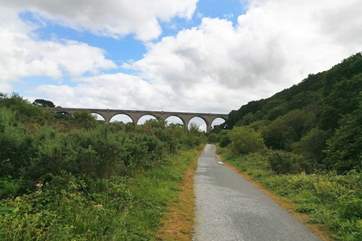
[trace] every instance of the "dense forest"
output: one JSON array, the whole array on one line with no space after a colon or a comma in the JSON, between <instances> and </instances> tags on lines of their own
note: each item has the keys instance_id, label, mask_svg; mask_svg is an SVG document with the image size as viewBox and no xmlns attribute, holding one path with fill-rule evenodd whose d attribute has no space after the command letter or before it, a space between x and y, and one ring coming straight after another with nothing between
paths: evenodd
<instances>
[{"instance_id":1,"label":"dense forest","mask_svg":"<svg viewBox=\"0 0 362 241\"><path fill-rule=\"evenodd\" d=\"M319 169L335 170L339 173L345 173L353 169L361 170L362 166L362 67L362 54L356 54L327 71L310 76L297 85L276 94L270 98L251 102L236 111L232 111L225 125L229 129L239 126L247 126L261 133L267 147L274 150L281 150L301 154L308 162L303 167L307 172Z\"/></svg>"},{"instance_id":2,"label":"dense forest","mask_svg":"<svg viewBox=\"0 0 362 241\"><path fill-rule=\"evenodd\" d=\"M340 240L362 240L362 87L362 56L359 52L327 71L309 76L300 83L282 91L269 98L251 102L232 112L223 128L217 128L209 137L209 141L219 142L220 152L224 158L272 190L296 203L298 211L310 214L312 218L312 222L324 224L331 230L335 239Z\"/></svg>"},{"instance_id":3,"label":"dense forest","mask_svg":"<svg viewBox=\"0 0 362 241\"><path fill-rule=\"evenodd\" d=\"M198 152L197 147L205 141L205 136L194 129L187 131L181 126L169 125L160 121L150 121L141 126L117 123L107 124L97 121L88 113L77 113L71 116L55 113L42 102L31 104L17 95L10 96L0 95L0 240L153 240L162 214L170 200L175 197L180 178L190 162L196 158Z\"/></svg>"}]
</instances>

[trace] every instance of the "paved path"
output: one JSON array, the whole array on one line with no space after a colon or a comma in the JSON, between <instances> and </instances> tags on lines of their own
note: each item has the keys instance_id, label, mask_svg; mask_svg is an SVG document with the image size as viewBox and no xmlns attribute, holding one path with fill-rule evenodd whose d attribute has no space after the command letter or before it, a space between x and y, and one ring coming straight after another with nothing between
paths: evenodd
<instances>
[{"instance_id":1,"label":"paved path","mask_svg":"<svg viewBox=\"0 0 362 241\"><path fill-rule=\"evenodd\" d=\"M197 241L320 241L306 227L290 216L287 211L281 208L268 197L238 174L223 166L218 164L214 145L207 145L199 160L197 172L195 178L196 206L196 227L194 240Z\"/></svg>"}]
</instances>

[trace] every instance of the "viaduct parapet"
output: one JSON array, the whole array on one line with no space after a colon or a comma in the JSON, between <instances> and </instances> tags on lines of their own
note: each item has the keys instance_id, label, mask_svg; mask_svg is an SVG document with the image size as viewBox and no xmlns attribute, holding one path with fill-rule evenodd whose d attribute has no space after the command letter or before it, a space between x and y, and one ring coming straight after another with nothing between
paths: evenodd
<instances>
[{"instance_id":1,"label":"viaduct parapet","mask_svg":"<svg viewBox=\"0 0 362 241\"><path fill-rule=\"evenodd\" d=\"M205 131L209 132L211 130L213 121L218 118L220 118L226 121L228 117L228 114L206 113L201 113L179 112L157 111L130 110L108 109L99 109L77 108L63 108L59 107L55 108L56 112L66 113L73 114L76 112L87 112L93 114L98 114L103 117L106 123L111 122L112 118L118 115L125 115L131 118L132 122L136 125L140 119L144 116L149 115L161 120L166 120L167 118L175 116L182 120L184 126L187 128L192 118L198 117L204 120L206 124L207 130Z\"/></svg>"}]
</instances>

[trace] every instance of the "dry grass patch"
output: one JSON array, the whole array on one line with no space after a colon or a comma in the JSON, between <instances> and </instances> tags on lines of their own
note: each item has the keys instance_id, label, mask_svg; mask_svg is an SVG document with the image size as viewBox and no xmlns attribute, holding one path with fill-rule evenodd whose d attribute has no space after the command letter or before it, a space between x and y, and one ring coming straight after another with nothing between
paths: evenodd
<instances>
[{"instance_id":1,"label":"dry grass patch","mask_svg":"<svg viewBox=\"0 0 362 241\"><path fill-rule=\"evenodd\" d=\"M165 216L161 219L161 228L160 228L157 236L157 240L162 241L190 241L192 240L195 215L195 205L194 182L194 176L197 166L197 158L191 164L184 176L181 185L181 190L179 195L177 199L173 201L167 211Z\"/></svg>"}]
</instances>

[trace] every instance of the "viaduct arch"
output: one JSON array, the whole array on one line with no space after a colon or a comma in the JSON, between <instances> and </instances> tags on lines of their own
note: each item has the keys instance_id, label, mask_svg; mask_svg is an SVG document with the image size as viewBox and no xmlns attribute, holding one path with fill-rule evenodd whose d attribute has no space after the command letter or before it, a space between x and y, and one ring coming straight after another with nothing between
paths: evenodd
<instances>
[{"instance_id":1,"label":"viaduct arch","mask_svg":"<svg viewBox=\"0 0 362 241\"><path fill-rule=\"evenodd\" d=\"M98 114L104 118L105 122L109 123L111 119L115 116L120 114L129 116L132 119L133 123L137 124L138 120L142 117L146 115L150 115L155 117L161 120L165 120L169 117L175 116L181 119L183 123L185 128L188 128L190 121L193 117L199 117L205 121L206 125L206 132L210 131L212 127L211 126L214 120L220 118L226 121L228 117L228 114L206 113L202 113L180 112L156 111L131 110L106 109L99 109L77 108L66 108L59 107L55 108L56 113L57 112L73 114L76 112L85 112Z\"/></svg>"}]
</instances>

